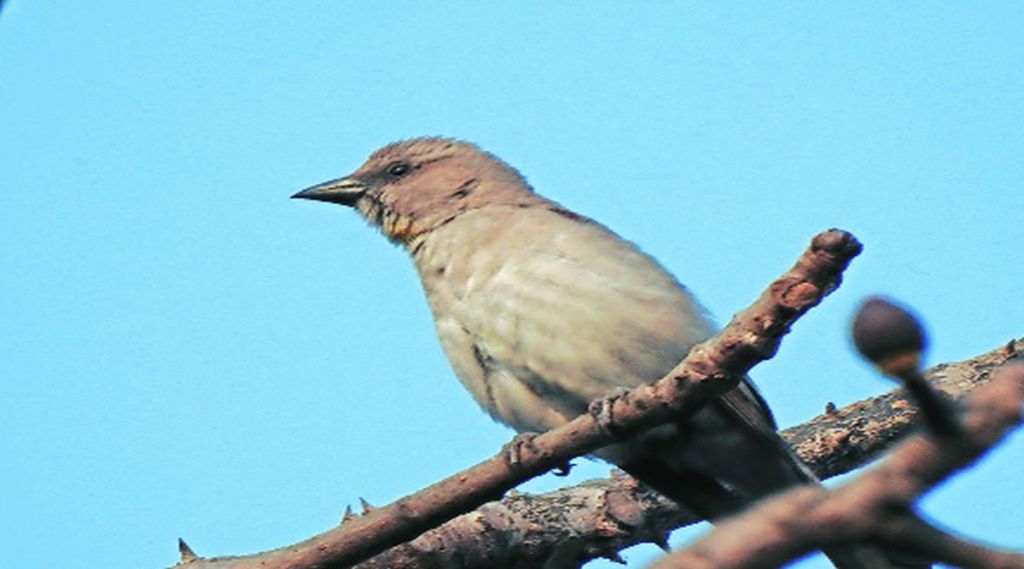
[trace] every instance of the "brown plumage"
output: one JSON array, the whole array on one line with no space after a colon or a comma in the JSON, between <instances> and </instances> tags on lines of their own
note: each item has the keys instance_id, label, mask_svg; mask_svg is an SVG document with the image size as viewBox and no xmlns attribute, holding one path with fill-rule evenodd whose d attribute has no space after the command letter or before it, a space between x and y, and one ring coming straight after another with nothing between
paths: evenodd
<instances>
[{"instance_id":1,"label":"brown plumage","mask_svg":"<svg viewBox=\"0 0 1024 569\"><path fill-rule=\"evenodd\" d=\"M589 402L619 387L632 387L659 379L685 357L690 349L715 331L702 306L658 262L605 227L535 193L518 171L472 144L444 138L422 138L395 143L378 150L352 175L304 190L293 197L340 203L356 208L368 222L411 253L434 316L438 337L459 379L489 415L519 431L542 431L561 425L585 411ZM662 426L628 442L608 447L595 453L711 520L737 511L750 502L788 486L815 480L778 436L769 410L748 380L682 423ZM843 567L870 567L869 555L846 551L829 553Z\"/></svg>"}]
</instances>

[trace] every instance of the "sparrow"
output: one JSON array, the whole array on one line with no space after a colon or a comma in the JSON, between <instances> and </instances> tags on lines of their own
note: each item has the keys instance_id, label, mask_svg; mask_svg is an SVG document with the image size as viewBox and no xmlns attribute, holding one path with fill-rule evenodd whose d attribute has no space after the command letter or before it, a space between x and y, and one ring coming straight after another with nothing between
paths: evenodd
<instances>
[{"instance_id":1,"label":"sparrow","mask_svg":"<svg viewBox=\"0 0 1024 569\"><path fill-rule=\"evenodd\" d=\"M435 322L437 336L457 377L476 401L492 417L522 433L555 429L587 411L590 402L616 391L659 380L685 358L692 347L713 335L717 329L696 298L650 255L601 224L536 193L519 171L473 144L451 138L427 137L394 142L376 151L353 174L304 189L291 197L335 203L355 208L367 222L409 253L418 273ZM760 498L800 483L818 483L815 477L776 433L776 425L768 406L747 377L738 386L690 416L598 450L595 454L712 522L739 511ZM826 552L839 568L882 567L874 550L857 546Z\"/></svg>"}]
</instances>

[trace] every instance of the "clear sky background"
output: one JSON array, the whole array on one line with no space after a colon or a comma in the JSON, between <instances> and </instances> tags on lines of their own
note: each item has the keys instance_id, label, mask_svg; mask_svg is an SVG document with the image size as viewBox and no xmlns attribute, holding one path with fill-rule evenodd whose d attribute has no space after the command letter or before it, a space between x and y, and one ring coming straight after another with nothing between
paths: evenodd
<instances>
[{"instance_id":1,"label":"clear sky background","mask_svg":"<svg viewBox=\"0 0 1024 569\"><path fill-rule=\"evenodd\" d=\"M967 358L1024 335L1024 224L1024 5L1018 2L694 3L484 4L391 2L11 2L0 13L0 475L0 521L5 567L161 568L175 563L180 535L201 555L238 554L284 545L331 527L358 497L384 504L490 455L511 435L478 410L454 378L439 348L417 279L406 255L341 207L287 199L298 189L352 171L374 149L395 139L436 133L475 141L520 169L541 193L605 223L660 259L724 322L793 262L816 232L833 226L851 230L866 244L841 289L797 325L776 359L753 374L784 426L812 418L830 401L845 404L892 388L854 356L845 329L855 307L867 294L887 293L915 307L931 330L930 363ZM1017 435L981 465L944 486L926 501L925 511L952 528L1001 545L1024 548L1019 516L1024 504L1024 437ZM625 552L632 568L646 565L658 550L646 545ZM575 480L606 474L608 466L582 461ZM558 487L563 479L543 479L526 486L534 491Z\"/></svg>"}]
</instances>

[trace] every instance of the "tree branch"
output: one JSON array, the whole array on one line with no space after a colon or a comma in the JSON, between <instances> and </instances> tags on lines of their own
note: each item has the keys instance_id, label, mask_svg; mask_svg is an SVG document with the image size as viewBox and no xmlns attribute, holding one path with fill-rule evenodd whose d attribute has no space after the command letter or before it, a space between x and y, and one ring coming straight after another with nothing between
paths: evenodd
<instances>
[{"instance_id":1,"label":"tree branch","mask_svg":"<svg viewBox=\"0 0 1024 569\"><path fill-rule=\"evenodd\" d=\"M484 569L488 568L529 569L543 566L545 560L562 555L575 554L576 565L599 556L614 557L616 551L641 543L663 544L667 532L701 519L617 470L610 479L593 480L540 495L514 494L457 518L407 544L403 544L359 565L359 569L404 569L457 566L461 569ZM913 429L917 412L901 388L822 415L781 433L805 461L823 478L851 471L876 457ZM931 385L955 400L961 400L989 382L995 370L1013 361L1024 361L1024 337L971 359L938 365L925 372Z\"/></svg>"},{"instance_id":2,"label":"tree branch","mask_svg":"<svg viewBox=\"0 0 1024 569\"><path fill-rule=\"evenodd\" d=\"M910 515L911 507L921 495L957 471L968 466L1002 440L1005 435L1020 423L1024 393L1024 365L1018 364L1002 368L990 383L978 389L969 399L957 435L944 435L926 430L904 442L880 464L834 490L817 487L802 487L783 493L717 525L709 534L688 548L661 559L652 569L690 568L741 569L773 568L824 546L871 541L893 545L895 551L926 554L927 559L977 567L1024 567L1024 555L993 551L953 538Z\"/></svg>"},{"instance_id":3,"label":"tree branch","mask_svg":"<svg viewBox=\"0 0 1024 569\"><path fill-rule=\"evenodd\" d=\"M971 569L1024 569L1024 554L1018 552L999 550L983 545L967 541L929 525L907 523L903 520L893 520L880 530L878 538L880 542L889 544L904 551L926 553L929 557L955 567Z\"/></svg>"},{"instance_id":4,"label":"tree branch","mask_svg":"<svg viewBox=\"0 0 1024 569\"><path fill-rule=\"evenodd\" d=\"M518 438L508 449L474 467L303 542L287 547L245 557L182 560L190 569L258 567L262 569L349 566L406 541L458 515L497 498L520 483L566 463L570 459L631 436L653 426L695 412L707 401L735 387L751 367L775 354L783 337L798 318L840 285L842 272L862 248L851 234L834 229L817 235L794 266L774 282L751 307L736 315L720 334L695 347L683 362L655 384L647 385L600 400L586 413L560 428L530 438Z\"/></svg>"}]
</instances>

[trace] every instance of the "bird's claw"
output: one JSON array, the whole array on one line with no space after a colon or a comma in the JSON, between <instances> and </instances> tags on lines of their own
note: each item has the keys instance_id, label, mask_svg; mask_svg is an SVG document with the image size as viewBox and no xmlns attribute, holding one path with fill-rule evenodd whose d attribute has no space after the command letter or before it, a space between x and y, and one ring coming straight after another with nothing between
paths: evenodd
<instances>
[{"instance_id":1,"label":"bird's claw","mask_svg":"<svg viewBox=\"0 0 1024 569\"><path fill-rule=\"evenodd\" d=\"M506 455L506 459L509 465L514 468L519 466L523 461L524 452L535 452L533 445L533 440L537 435L536 433L524 432L515 435L511 441L505 445L504 451ZM527 446L530 450L525 450Z\"/></svg>"},{"instance_id":2,"label":"bird's claw","mask_svg":"<svg viewBox=\"0 0 1024 569\"><path fill-rule=\"evenodd\" d=\"M621 431L616 424L613 413L613 409L616 401L628 395L628 390L623 388L619 387L607 396L594 401L589 405L588 412L595 420L599 429L616 439L622 439L626 437Z\"/></svg>"}]
</instances>

